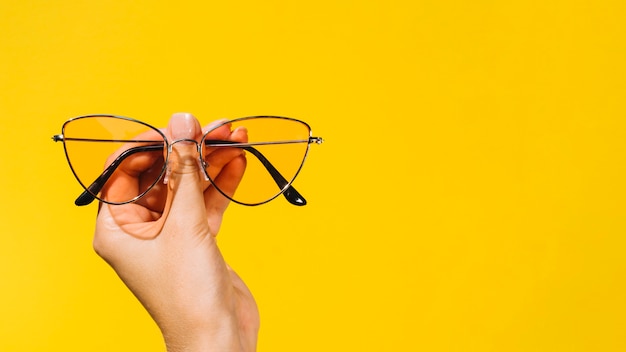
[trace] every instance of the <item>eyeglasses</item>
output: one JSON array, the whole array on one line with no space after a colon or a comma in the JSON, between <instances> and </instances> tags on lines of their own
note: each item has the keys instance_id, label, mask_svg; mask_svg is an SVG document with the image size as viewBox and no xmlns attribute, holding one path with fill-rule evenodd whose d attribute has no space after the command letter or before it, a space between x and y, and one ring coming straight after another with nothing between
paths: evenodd
<instances>
[{"instance_id":1,"label":"eyeglasses","mask_svg":"<svg viewBox=\"0 0 626 352\"><path fill-rule=\"evenodd\" d=\"M321 137L312 137L309 125L302 121L286 117L270 116L252 116L221 122L205 131L200 142L185 139L169 141L163 131L143 122L127 117L111 115L90 115L73 118L63 124L62 133L51 138L56 142L63 142L67 161L74 175L85 191L76 198L75 204L79 206L90 204L96 199L107 204L124 204L136 201L150 193L163 189L162 184L167 183L168 173L168 163L173 145L179 142L191 142L196 144L199 155L198 161L206 178L222 195L239 204L252 206L266 203L282 194L292 204L300 206L308 203L292 185L306 158L310 144L323 142Z\"/></svg>"}]
</instances>

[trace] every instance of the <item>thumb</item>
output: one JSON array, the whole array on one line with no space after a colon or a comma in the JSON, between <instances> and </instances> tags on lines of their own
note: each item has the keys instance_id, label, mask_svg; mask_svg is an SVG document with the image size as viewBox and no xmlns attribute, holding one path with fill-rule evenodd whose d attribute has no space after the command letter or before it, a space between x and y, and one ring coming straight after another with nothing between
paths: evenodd
<instances>
[{"instance_id":1,"label":"thumb","mask_svg":"<svg viewBox=\"0 0 626 352\"><path fill-rule=\"evenodd\" d=\"M188 113L176 113L171 117L166 133L173 146L169 156L167 170L168 186L171 191L171 207L165 223L166 228L170 226L177 232L184 232L194 234L205 234L209 232L203 193L203 180L202 171L199 166L199 156L196 142L202 138L202 130L200 124L194 116Z\"/></svg>"}]
</instances>

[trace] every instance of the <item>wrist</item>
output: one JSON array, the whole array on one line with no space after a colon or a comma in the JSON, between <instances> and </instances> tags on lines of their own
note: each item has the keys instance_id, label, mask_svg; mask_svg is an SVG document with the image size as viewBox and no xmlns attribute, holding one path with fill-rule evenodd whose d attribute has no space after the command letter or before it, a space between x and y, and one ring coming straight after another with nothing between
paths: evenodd
<instances>
[{"instance_id":1,"label":"wrist","mask_svg":"<svg viewBox=\"0 0 626 352\"><path fill-rule=\"evenodd\" d=\"M218 326L212 326L203 328L196 326L189 329L179 326L172 329L162 329L165 344L168 352L194 352L217 351L243 351L243 349L238 331L236 327L237 323L222 320Z\"/></svg>"}]
</instances>

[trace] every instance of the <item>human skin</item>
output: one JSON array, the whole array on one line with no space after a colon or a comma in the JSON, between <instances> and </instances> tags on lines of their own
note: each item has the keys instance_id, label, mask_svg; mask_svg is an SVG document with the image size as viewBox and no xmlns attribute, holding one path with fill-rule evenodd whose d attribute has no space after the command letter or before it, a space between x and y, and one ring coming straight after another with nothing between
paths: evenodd
<instances>
[{"instance_id":1,"label":"human skin","mask_svg":"<svg viewBox=\"0 0 626 352\"><path fill-rule=\"evenodd\" d=\"M179 142L174 144L170 158L167 184L160 184L137 202L123 205L100 204L93 245L96 251L114 270L147 310L160 328L168 351L255 351L259 325L259 313L252 295L242 280L226 263L216 243L216 238L229 200L218 192L205 177L199 166L197 147L193 142ZM245 156L241 153L231 153L213 154L209 156L214 169L212 177L222 190L234 192L245 168ZM165 131L168 140L192 139L199 142L204 131L195 117L186 113L178 113L173 115ZM211 133L221 133L223 138L243 142L247 137L246 129L231 131L227 125ZM137 184L141 182L137 173L129 172L121 175Z\"/></svg>"}]
</instances>

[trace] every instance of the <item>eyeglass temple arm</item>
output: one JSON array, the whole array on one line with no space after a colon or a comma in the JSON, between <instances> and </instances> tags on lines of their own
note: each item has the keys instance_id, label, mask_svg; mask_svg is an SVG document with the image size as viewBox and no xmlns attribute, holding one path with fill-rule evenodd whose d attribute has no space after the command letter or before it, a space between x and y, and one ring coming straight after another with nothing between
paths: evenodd
<instances>
[{"instance_id":1,"label":"eyeglass temple arm","mask_svg":"<svg viewBox=\"0 0 626 352\"><path fill-rule=\"evenodd\" d=\"M80 206L84 206L92 203L95 199L94 195L99 193L103 189L104 185L123 161L129 156L140 152L159 151L163 149L163 144L130 148L119 155L103 172L93 183L88 186L88 190L86 190L79 195L75 201L75 205ZM265 156L252 146L243 146L242 148L258 158L270 174L280 189L282 189L289 183L267 159ZM294 205L301 206L308 204L303 196L290 184L283 193L287 201ZM213 141L205 141L205 144L214 144L224 145L233 144L236 142L224 141Z\"/></svg>"}]
</instances>

